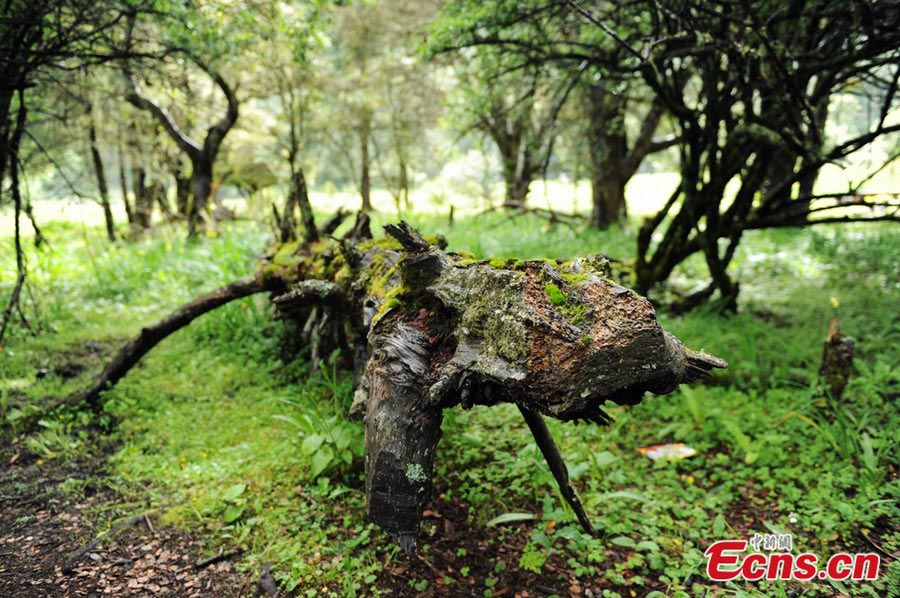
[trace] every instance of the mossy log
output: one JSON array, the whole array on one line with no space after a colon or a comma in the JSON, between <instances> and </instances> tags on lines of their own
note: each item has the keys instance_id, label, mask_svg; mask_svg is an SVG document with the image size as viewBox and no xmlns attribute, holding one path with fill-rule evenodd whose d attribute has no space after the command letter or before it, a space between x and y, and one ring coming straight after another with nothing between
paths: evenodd
<instances>
[{"instance_id":1,"label":"mossy log","mask_svg":"<svg viewBox=\"0 0 900 598\"><path fill-rule=\"evenodd\" d=\"M635 404L646 392L669 393L682 383L702 379L713 368L727 366L721 359L689 350L660 327L650 302L609 279L609 262L599 255L573 260L475 260L466 255L444 252L442 239L426 239L405 224L386 226L389 238L325 247L313 252L283 247L271 255L264 268L286 285L286 292L274 300L283 315L307 320L304 330L312 330L308 318L325 318L342 323L343 337L364 350L352 413L366 420L366 487L368 516L392 535L405 550L412 550L420 514L428 497L443 408L507 402L519 405L566 496L585 528L590 527L568 482L564 466L539 414L563 420L611 421L601 406L608 400L618 404Z\"/></svg>"},{"instance_id":2,"label":"mossy log","mask_svg":"<svg viewBox=\"0 0 900 598\"><path fill-rule=\"evenodd\" d=\"M447 252L442 238L426 238L404 223L385 227L388 235L374 241L368 231L368 219L363 215L348 236L312 244L295 243L276 246L265 256L254 279L259 290L270 291L280 316L298 321L298 333L311 348L313 361L339 348L356 371L352 416L364 419L366 428L366 491L368 516L409 552L413 552L420 515L430 495L436 445L440 438L443 409L510 402L519 406L565 496L586 530L591 527L566 474L565 466L541 416L567 421L582 420L603 424L610 422L603 403L635 404L647 393L668 394L680 384L705 378L713 368L727 367L721 359L690 350L661 328L650 302L611 280L608 261L599 255L571 260L475 260L469 255Z\"/></svg>"}]
</instances>

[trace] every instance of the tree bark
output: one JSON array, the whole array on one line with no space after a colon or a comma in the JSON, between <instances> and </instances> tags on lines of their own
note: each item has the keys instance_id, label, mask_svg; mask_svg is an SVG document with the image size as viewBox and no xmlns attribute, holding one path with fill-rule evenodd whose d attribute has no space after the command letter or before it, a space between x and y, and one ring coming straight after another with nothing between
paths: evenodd
<instances>
[{"instance_id":1,"label":"tree bark","mask_svg":"<svg viewBox=\"0 0 900 598\"><path fill-rule=\"evenodd\" d=\"M517 137L513 139L494 140L501 155L505 188L503 207L525 207L530 186L535 176L535 171L530 154L527 149L521 147L522 139Z\"/></svg>"},{"instance_id":2,"label":"tree bark","mask_svg":"<svg viewBox=\"0 0 900 598\"><path fill-rule=\"evenodd\" d=\"M135 216L131 201L129 199L129 194L128 183L126 175L126 165L125 152L121 137L121 131L118 146L118 173L123 205L129 225L135 225Z\"/></svg>"},{"instance_id":3,"label":"tree bark","mask_svg":"<svg viewBox=\"0 0 900 598\"><path fill-rule=\"evenodd\" d=\"M294 198L294 202L299 209L304 230L304 238L305 243L310 244L319 241L319 232L316 226L315 219L309 198L308 191L304 174L302 167L297 167L292 178L292 186L291 193Z\"/></svg>"},{"instance_id":4,"label":"tree bark","mask_svg":"<svg viewBox=\"0 0 900 598\"><path fill-rule=\"evenodd\" d=\"M596 228L604 228L623 219L626 214L624 187L629 177L625 171L628 154L628 144L625 129L625 101L606 91L603 87L595 85L589 88L587 105L588 123L587 131L590 150L592 205L590 225Z\"/></svg>"},{"instance_id":5,"label":"tree bark","mask_svg":"<svg viewBox=\"0 0 900 598\"><path fill-rule=\"evenodd\" d=\"M21 88L17 90L19 104L17 110L15 124L9 133L8 145L4 149L6 153L5 158L9 163L10 188L14 206L14 242L16 254L16 280L6 308L0 321L0 343L2 341L16 309L22 314L20 307L21 292L26 280L27 272L21 237L20 219L23 206L20 190L19 171L21 139L25 131L27 116L27 109L24 90Z\"/></svg>"},{"instance_id":6,"label":"tree bark","mask_svg":"<svg viewBox=\"0 0 900 598\"><path fill-rule=\"evenodd\" d=\"M103 161L97 143L96 129L92 109L90 105L88 107L89 125L88 129L90 150L95 174L97 181L100 203L104 213L104 218L106 230L109 241L115 242L116 238L115 233L115 224L110 203L107 181Z\"/></svg>"},{"instance_id":7,"label":"tree bark","mask_svg":"<svg viewBox=\"0 0 900 598\"><path fill-rule=\"evenodd\" d=\"M360 151L360 181L361 207L362 211L367 212L372 211L371 195L371 160L369 142L370 130L371 126L370 121L366 120L360 127L359 131Z\"/></svg>"},{"instance_id":8,"label":"tree bark","mask_svg":"<svg viewBox=\"0 0 900 598\"><path fill-rule=\"evenodd\" d=\"M585 94L585 111L587 115L587 137L590 149L592 202L591 225L596 228L605 228L612 224L623 221L627 216L627 207L625 195L625 187L648 155L665 149L676 143L675 137L655 140L654 136L664 112L660 103L654 98L643 117L641 126L633 140L629 141L625 126L625 116L630 108L626 94L613 94L601 84L589 84Z\"/></svg>"},{"instance_id":9,"label":"tree bark","mask_svg":"<svg viewBox=\"0 0 900 598\"><path fill-rule=\"evenodd\" d=\"M430 401L428 387L435 382L429 375L428 336L416 327L401 324L375 339L366 371L369 397L366 407L366 510L370 519L391 535L404 552L410 553L414 551L420 515L430 495L436 446L441 436L442 409Z\"/></svg>"},{"instance_id":10,"label":"tree bark","mask_svg":"<svg viewBox=\"0 0 900 598\"><path fill-rule=\"evenodd\" d=\"M186 219L188 218L188 213L191 194L191 184L190 175L186 175L180 166L173 172L173 176L175 183L175 189L176 211L178 215Z\"/></svg>"},{"instance_id":11,"label":"tree bark","mask_svg":"<svg viewBox=\"0 0 900 598\"><path fill-rule=\"evenodd\" d=\"M213 180L213 158L203 155L192 159L192 175L190 181L190 187L191 193L187 208L188 232L188 237L195 237L200 231L200 227L205 227L207 208L211 195Z\"/></svg>"},{"instance_id":12,"label":"tree bark","mask_svg":"<svg viewBox=\"0 0 900 598\"><path fill-rule=\"evenodd\" d=\"M141 166L133 165L132 172L132 176L133 192L135 196L134 207L134 211L135 223L140 230L148 230L152 225L154 201L152 183L148 184L146 170Z\"/></svg>"}]
</instances>

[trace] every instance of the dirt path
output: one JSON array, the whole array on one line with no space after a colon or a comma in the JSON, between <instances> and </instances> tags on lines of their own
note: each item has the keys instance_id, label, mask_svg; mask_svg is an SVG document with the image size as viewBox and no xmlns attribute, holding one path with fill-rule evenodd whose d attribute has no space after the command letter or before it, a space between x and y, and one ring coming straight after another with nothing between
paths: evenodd
<instances>
[{"instance_id":1,"label":"dirt path","mask_svg":"<svg viewBox=\"0 0 900 598\"><path fill-rule=\"evenodd\" d=\"M256 594L256 581L234 570L232 557L198 568L195 564L211 557L198 538L179 530L158 526L150 516L107 536L73 563L69 575L62 570L70 555L126 517L141 512L140 506L132 505L130 513L110 511L110 506L117 504L115 493L104 484L103 458L67 463L39 463L21 451L6 449L0 456L0 598L15 598L70 596L252 596ZM77 486L82 489L74 499L70 489Z\"/></svg>"}]
</instances>

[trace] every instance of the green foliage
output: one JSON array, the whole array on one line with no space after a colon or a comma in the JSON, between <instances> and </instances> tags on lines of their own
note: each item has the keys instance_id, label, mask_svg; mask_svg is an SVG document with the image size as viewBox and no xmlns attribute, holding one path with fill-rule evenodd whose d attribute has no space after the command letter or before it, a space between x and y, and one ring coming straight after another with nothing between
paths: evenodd
<instances>
[{"instance_id":1,"label":"green foliage","mask_svg":"<svg viewBox=\"0 0 900 598\"><path fill-rule=\"evenodd\" d=\"M519 559L519 566L523 569L539 575L547 559L547 555L539 546L530 541L525 547Z\"/></svg>"}]
</instances>

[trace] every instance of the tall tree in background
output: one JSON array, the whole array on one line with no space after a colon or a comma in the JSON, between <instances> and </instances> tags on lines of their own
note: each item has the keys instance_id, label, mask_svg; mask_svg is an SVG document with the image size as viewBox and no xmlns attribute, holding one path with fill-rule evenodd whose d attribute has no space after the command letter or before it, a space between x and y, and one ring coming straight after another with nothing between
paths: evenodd
<instances>
[{"instance_id":1,"label":"tall tree in background","mask_svg":"<svg viewBox=\"0 0 900 598\"><path fill-rule=\"evenodd\" d=\"M589 142L591 171L590 172L592 203L590 224L597 228L604 228L614 223L622 221L627 215L625 188L628 182L632 179L647 156L672 146L678 141L674 134L666 138L656 138L656 133L664 113L661 103L654 98L649 102L649 106L643 110L637 134L630 138L626 125L626 116L640 101L629 96L638 85L631 83L615 85L591 72L591 80L583 84L582 96L586 121L586 134Z\"/></svg>"},{"instance_id":2,"label":"tall tree in background","mask_svg":"<svg viewBox=\"0 0 900 598\"><path fill-rule=\"evenodd\" d=\"M722 308L735 309L738 287L728 269L745 230L804 225L819 222L897 220L899 204L890 198L871 198L860 193L861 180L851 183L845 192L816 195L805 181L825 164L837 163L887 134L900 130L900 124L890 124L888 116L898 106L897 83L900 70L900 10L894 2L795 2L790 7L754 2L734 7L717 4L641 2L633 7L646 16L643 47L632 49L632 63L677 123L681 139L679 144L681 184L661 211L644 223L639 233L636 272L638 290L645 292L668 278L673 269L692 253L703 254L712 282L684 301L688 307L718 291ZM873 118L864 131L826 141L823 137L823 111L830 98L856 87L859 81L871 81ZM800 156L790 173L771 184L770 174L785 154ZM584 20L602 28L608 16L583 11ZM734 180L740 186L731 198L725 188ZM822 19L823 9L831 16Z\"/></svg>"},{"instance_id":3,"label":"tall tree in background","mask_svg":"<svg viewBox=\"0 0 900 598\"><path fill-rule=\"evenodd\" d=\"M452 10L436 32L439 44L445 37L458 47L491 46L520 55L523 64L556 64L590 68L606 79L643 83L672 120L677 132L681 183L659 212L644 222L637 239L636 288L644 294L669 278L675 268L691 255L702 252L709 270L711 283L684 299L686 308L719 293L723 309L735 309L738 286L727 271L745 230L825 222L897 220L900 206L894 197L870 197L859 191L868 176L851 183L845 193L815 194L811 182L822 165L839 162L900 128L888 117L897 109L900 54L900 7L887 0L871 0L779 3L675 0L643 0L626 4L557 0L538 4L502 3L487 8L475 3L452 3L450 7L466 6L469 10ZM825 139L823 134L829 99L857 88L864 82L873 117L865 129L838 139ZM733 180L739 185L733 198L725 190ZM529 23L541 35L522 35ZM791 172L777 173L785 160Z\"/></svg>"},{"instance_id":4,"label":"tall tree in background","mask_svg":"<svg viewBox=\"0 0 900 598\"><path fill-rule=\"evenodd\" d=\"M151 48L170 57L170 65L155 63L138 63L122 67L126 82L126 98L130 103L152 115L168 134L190 163L190 198L187 209L188 232L191 237L199 232L207 216L206 212L220 182L213 174L222 144L238 118L239 102L229 79L238 80L237 73L226 77L227 70L257 40L253 31L260 25L261 11L251 2L182 4L173 2L167 4L167 17L164 21L146 22L130 21L125 43L126 48ZM190 108L190 117L184 116L183 121L212 123L205 126L199 125L191 127L200 134L191 135L185 126L173 116L173 111L161 104L157 96L145 92L136 79L135 68L140 67L146 80L154 81L148 66L163 73L163 81L172 77L172 70L189 63L193 72L185 77L200 76L204 83L197 86L208 93L202 101L192 101ZM216 94L225 101L216 100Z\"/></svg>"},{"instance_id":5,"label":"tall tree in background","mask_svg":"<svg viewBox=\"0 0 900 598\"><path fill-rule=\"evenodd\" d=\"M427 170L425 157L433 154L427 149L429 129L434 128L443 109L443 91L437 81L439 75L433 65L423 60L417 47L427 32L428 25L437 13L432 3L419 0L403 0L386 4L379 9L383 14L387 42L382 50L376 85L377 92L381 98L380 109L376 116L376 127L374 139L379 176L393 197L398 214L411 207L409 197L414 170Z\"/></svg>"},{"instance_id":6,"label":"tall tree in background","mask_svg":"<svg viewBox=\"0 0 900 598\"><path fill-rule=\"evenodd\" d=\"M88 138L93 167L97 183L99 201L103 211L107 236L110 241L116 241L115 228L115 223L113 218L106 172L98 142L96 120L93 104L88 103L86 109L88 124Z\"/></svg>"},{"instance_id":7,"label":"tall tree in background","mask_svg":"<svg viewBox=\"0 0 900 598\"><path fill-rule=\"evenodd\" d=\"M557 120L561 110L578 80L578 75L557 73L543 67L511 68L499 53L486 49L473 56L461 57L456 61L456 72L460 83L458 87L463 121L492 140L500 158L505 188L503 206L508 207L521 207L525 205L531 183L544 172L550 159L557 132Z\"/></svg>"},{"instance_id":8,"label":"tall tree in background","mask_svg":"<svg viewBox=\"0 0 900 598\"><path fill-rule=\"evenodd\" d=\"M434 125L440 110L441 99L434 72L423 64L416 47L421 40L434 13L434 5L420 0L403 0L389 3L355 3L337 8L334 15L334 25L329 29L332 39L328 80L325 86L329 99L324 108L328 115L326 135L340 150L344 161L351 166L364 211L372 208L372 182L378 174L399 205L408 197L411 171L417 155L423 153L426 129Z\"/></svg>"},{"instance_id":9,"label":"tall tree in background","mask_svg":"<svg viewBox=\"0 0 900 598\"><path fill-rule=\"evenodd\" d=\"M127 66L123 69L128 85L128 89L125 97L134 106L146 111L154 117L189 160L191 165L190 184L190 198L186 211L189 237L196 235L202 222L205 218L213 187L214 165L223 141L237 120L239 103L231 87L217 70L198 57L190 56L191 61L201 70L209 76L225 97L227 105L224 116L205 130L202 141L196 140L179 127L169 110L145 94L137 83L131 70Z\"/></svg>"},{"instance_id":10,"label":"tall tree in background","mask_svg":"<svg viewBox=\"0 0 900 598\"><path fill-rule=\"evenodd\" d=\"M577 16L562 2L477 2L465 0L448 3L433 27L428 47L432 54L455 54L464 56L475 48L495 47L495 54L503 54L503 63L495 72L513 72L560 63L565 71L580 70L593 62L586 60L585 47L595 54L603 54L603 62L616 63L626 58L627 53L611 39L581 25ZM609 75L594 68L586 71L581 77L577 94L584 122L581 129L588 139L592 204L590 222L593 227L604 228L623 219L627 213L624 189L647 155L673 145L675 138L656 139L655 132L665 112L646 87L640 85L631 73ZM640 105L644 116L632 137L626 127L626 115Z\"/></svg>"},{"instance_id":11,"label":"tall tree in background","mask_svg":"<svg viewBox=\"0 0 900 598\"><path fill-rule=\"evenodd\" d=\"M337 116L329 135L341 149L348 167L355 172L354 178L360 197L362 211L372 211L372 138L375 114L379 108L380 100L373 84L377 51L382 44L383 29L378 26L378 7L365 3L356 3L338 8L332 35L333 41L331 52L332 68L336 76L330 81L329 89L335 101L331 106L331 112Z\"/></svg>"},{"instance_id":12,"label":"tall tree in background","mask_svg":"<svg viewBox=\"0 0 900 598\"><path fill-rule=\"evenodd\" d=\"M302 18L297 18L295 7L287 14L284 6L274 4L270 7L266 24L269 34L264 49L269 58L273 77L269 88L276 91L281 110L279 129L287 131L278 137L289 171L289 189L281 215L275 212L280 237L283 242L295 240L298 236L296 229L296 213L299 209L303 232L303 238L306 243L316 242L319 237L309 197L307 179L305 172L304 156L310 137L309 133L311 114L319 99L318 88L321 82L316 80L313 70L311 51L323 45L317 39L317 34L325 22L316 6L305 6Z\"/></svg>"}]
</instances>

